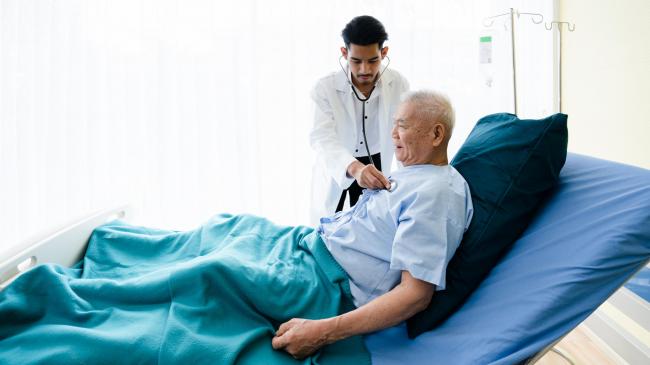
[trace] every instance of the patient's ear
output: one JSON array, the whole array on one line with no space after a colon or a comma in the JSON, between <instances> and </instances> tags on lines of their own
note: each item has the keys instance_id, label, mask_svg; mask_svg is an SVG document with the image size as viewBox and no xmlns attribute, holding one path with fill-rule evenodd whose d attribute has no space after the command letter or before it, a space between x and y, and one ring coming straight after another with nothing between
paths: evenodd
<instances>
[{"instance_id":1,"label":"patient's ear","mask_svg":"<svg viewBox=\"0 0 650 365\"><path fill-rule=\"evenodd\" d=\"M437 147L441 145L445 139L446 134L446 130L442 123L436 123L433 127L432 133L434 138L432 143L434 147Z\"/></svg>"}]
</instances>

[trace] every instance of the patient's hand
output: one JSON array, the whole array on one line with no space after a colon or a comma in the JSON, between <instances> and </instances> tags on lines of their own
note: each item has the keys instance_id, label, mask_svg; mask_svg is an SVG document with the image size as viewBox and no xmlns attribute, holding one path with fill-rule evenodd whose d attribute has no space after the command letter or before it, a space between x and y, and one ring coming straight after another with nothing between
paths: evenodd
<instances>
[{"instance_id":1,"label":"patient's hand","mask_svg":"<svg viewBox=\"0 0 650 365\"><path fill-rule=\"evenodd\" d=\"M273 349L283 349L297 359L301 359L312 354L325 345L353 336L373 332L399 324L419 312L427 308L435 291L435 285L414 277L407 271L403 269L401 282L388 292L353 310L337 316L318 320L311 320L295 318L281 325L272 341Z\"/></svg>"},{"instance_id":2,"label":"patient's hand","mask_svg":"<svg viewBox=\"0 0 650 365\"><path fill-rule=\"evenodd\" d=\"M272 340L272 345L275 350L283 349L296 359L302 359L312 354L325 345L329 343L326 335L327 331L323 327L323 321L295 318L282 324L277 331L275 336Z\"/></svg>"}]
</instances>

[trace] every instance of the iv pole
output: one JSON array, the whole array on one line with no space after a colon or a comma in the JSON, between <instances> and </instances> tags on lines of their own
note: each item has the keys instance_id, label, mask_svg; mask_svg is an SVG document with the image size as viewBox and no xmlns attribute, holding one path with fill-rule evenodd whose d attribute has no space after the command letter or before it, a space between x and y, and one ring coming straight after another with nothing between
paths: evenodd
<instances>
[{"instance_id":1,"label":"iv pole","mask_svg":"<svg viewBox=\"0 0 650 365\"><path fill-rule=\"evenodd\" d=\"M540 24L543 20L543 14L521 12L511 7L509 12L485 18L483 22L484 27L491 27L494 23L494 19L500 17L510 15L511 50L512 68L513 92L513 96L514 114L517 115L518 111L517 85L516 76L516 63L515 40L515 28L514 23L515 14L518 18L522 15L530 15L533 23ZM489 24L485 22L489 20ZM539 19L536 21L536 16Z\"/></svg>"},{"instance_id":2,"label":"iv pole","mask_svg":"<svg viewBox=\"0 0 650 365\"><path fill-rule=\"evenodd\" d=\"M514 9L510 7L510 18L511 40L512 76L513 83L514 105L514 114L518 116L518 104L517 93L516 70L516 62L515 41L514 18Z\"/></svg>"},{"instance_id":3,"label":"iv pole","mask_svg":"<svg viewBox=\"0 0 650 365\"><path fill-rule=\"evenodd\" d=\"M557 54L558 56L558 84L557 89L558 101L558 107L560 114L562 111L562 56L562 25L565 24L567 25L567 29L572 33L575 29L575 24L571 24L567 22L557 21L552 21L550 24L546 23L544 25L546 30L552 30L554 25L556 23L559 34Z\"/></svg>"}]
</instances>

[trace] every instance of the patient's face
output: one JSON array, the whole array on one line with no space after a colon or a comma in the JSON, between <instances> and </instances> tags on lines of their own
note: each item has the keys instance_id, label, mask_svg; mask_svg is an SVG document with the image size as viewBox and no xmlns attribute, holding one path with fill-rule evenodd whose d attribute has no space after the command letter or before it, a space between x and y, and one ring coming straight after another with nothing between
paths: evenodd
<instances>
[{"instance_id":1,"label":"patient's face","mask_svg":"<svg viewBox=\"0 0 650 365\"><path fill-rule=\"evenodd\" d=\"M410 103L401 103L394 118L394 125L392 131L392 137L395 148L395 153L397 160L401 162L405 166L430 163L433 161L434 154L433 141L433 135L431 127L427 122L420 121L415 117L414 106Z\"/></svg>"}]
</instances>

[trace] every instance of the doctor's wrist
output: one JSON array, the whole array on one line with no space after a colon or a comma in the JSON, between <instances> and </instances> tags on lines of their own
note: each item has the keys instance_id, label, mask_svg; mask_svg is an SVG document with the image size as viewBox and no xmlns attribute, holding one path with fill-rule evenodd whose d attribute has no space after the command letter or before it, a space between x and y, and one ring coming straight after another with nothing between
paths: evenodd
<instances>
[{"instance_id":1,"label":"doctor's wrist","mask_svg":"<svg viewBox=\"0 0 650 365\"><path fill-rule=\"evenodd\" d=\"M356 160L355 159L347 168L347 172L348 176L357 179L360 172L365 166L364 164Z\"/></svg>"}]
</instances>

